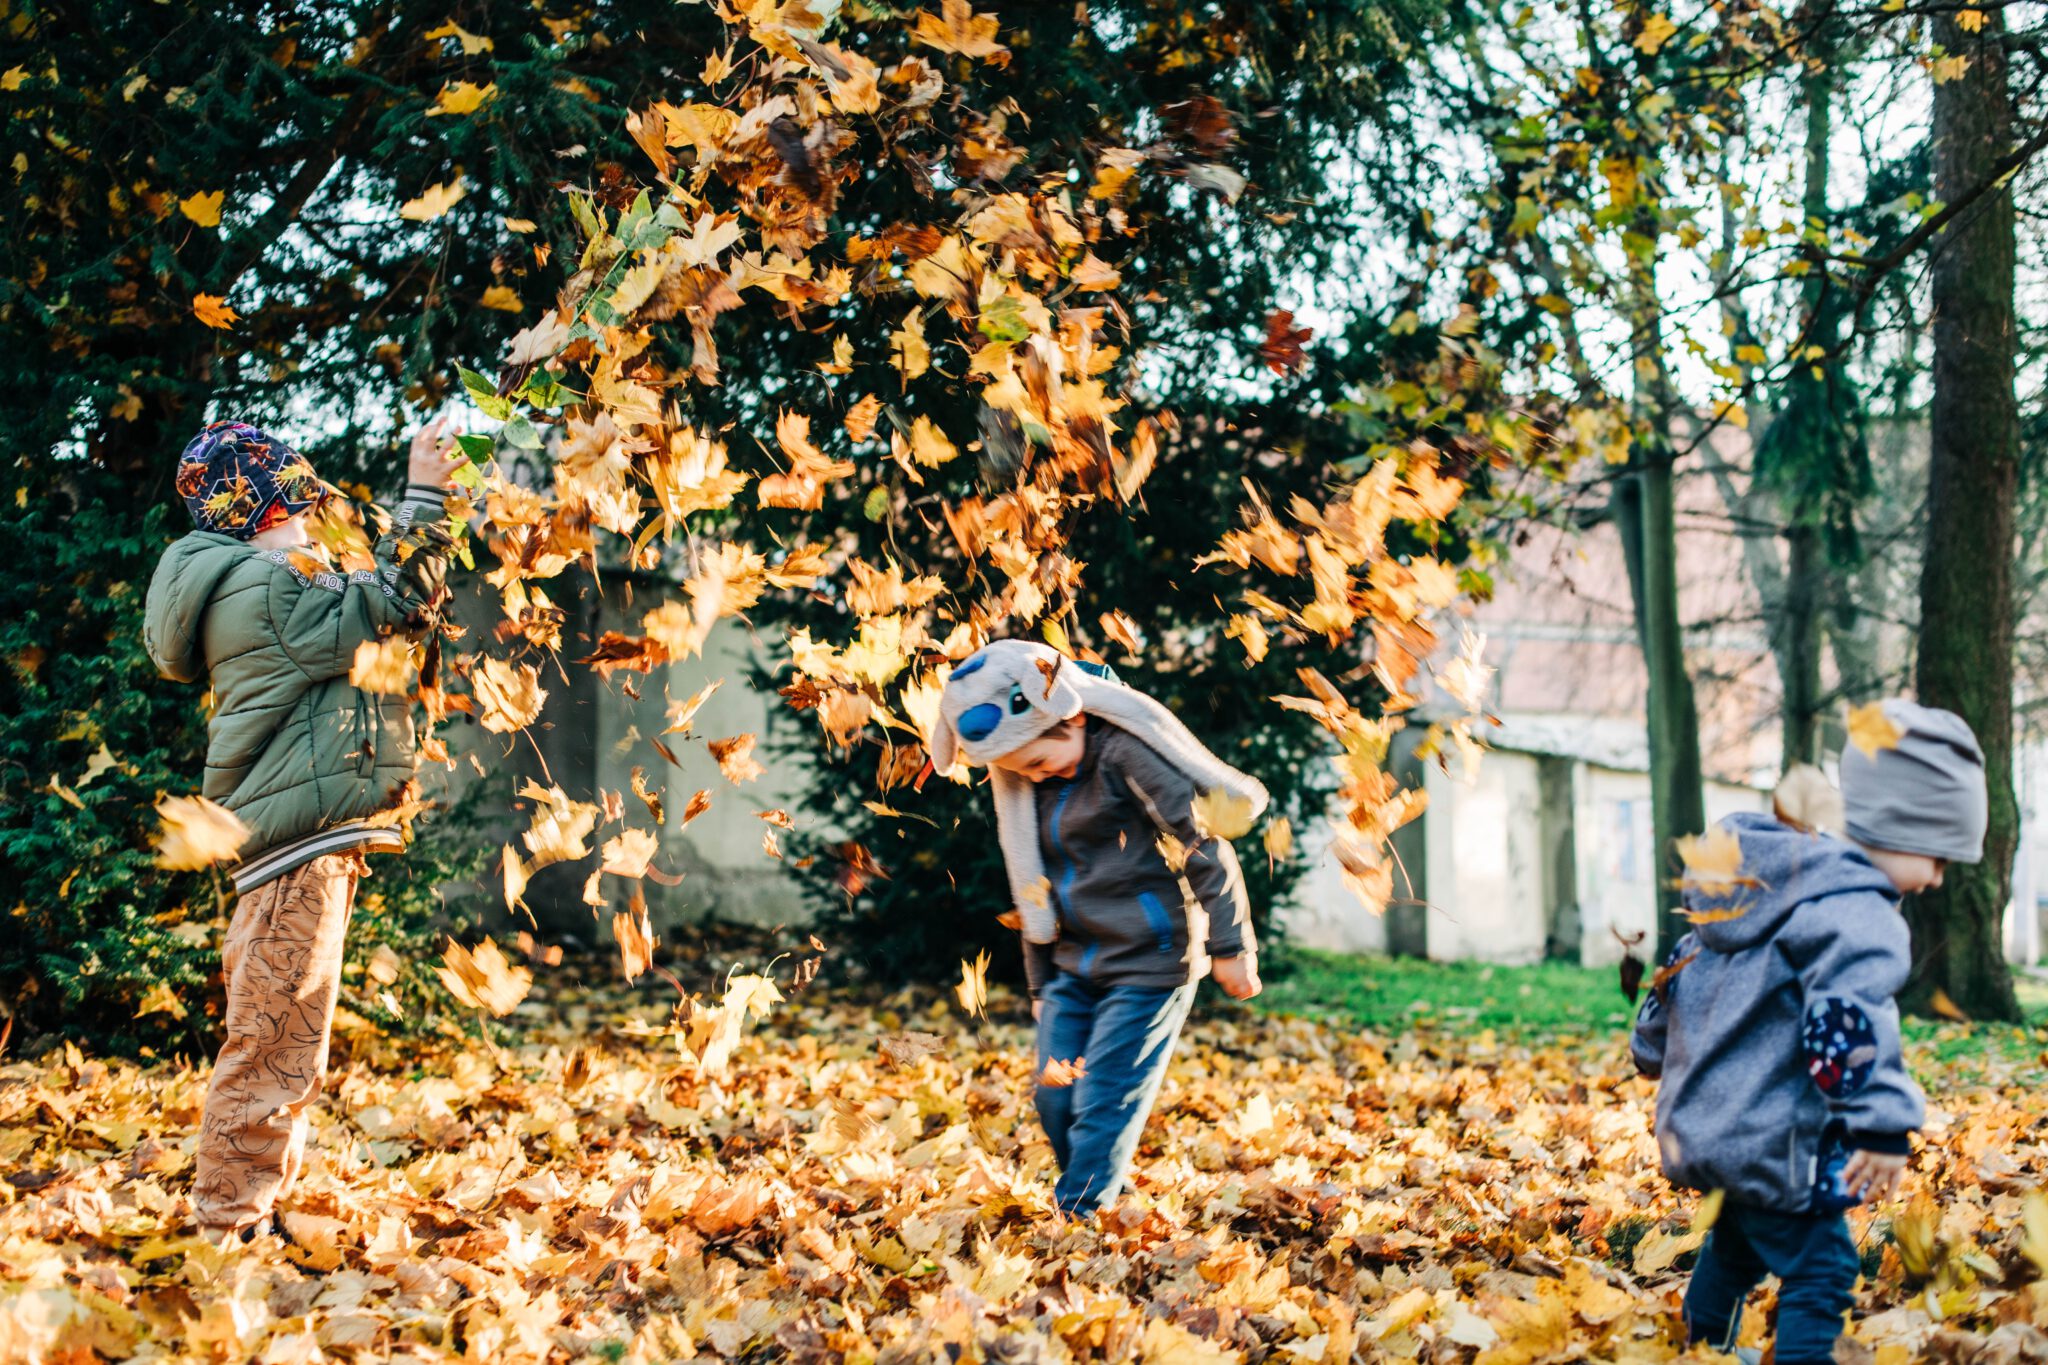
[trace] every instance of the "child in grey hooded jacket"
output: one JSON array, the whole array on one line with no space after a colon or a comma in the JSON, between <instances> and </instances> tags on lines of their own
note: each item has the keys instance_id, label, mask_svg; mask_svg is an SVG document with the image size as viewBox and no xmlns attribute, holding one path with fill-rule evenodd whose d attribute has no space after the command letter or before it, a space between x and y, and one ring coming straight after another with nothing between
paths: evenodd
<instances>
[{"instance_id":1,"label":"child in grey hooded jacket","mask_svg":"<svg viewBox=\"0 0 2048 1365\"><path fill-rule=\"evenodd\" d=\"M1860 1265L1843 1210L1896 1191L1925 1102L1902 1064L1895 993L1906 983L1911 960L1908 928L1897 909L1900 897L1939 885L1947 862L1980 860L1987 812L1982 752L1964 721L1948 712L1890 700L1873 750L1851 745L1840 763L1847 839L1757 814L1731 815L1719 826L1740 841L1738 871L1688 869L1684 900L1697 925L1672 949L1664 983L1644 998L1631 1042L1641 1072L1661 1079L1655 1123L1666 1175L1676 1186L1725 1191L1725 1203L1700 1255L1683 1307L1690 1337L1725 1349L1732 1347L1744 1298L1767 1273L1780 1278L1776 1359L1784 1365L1830 1361Z\"/></svg>"}]
</instances>

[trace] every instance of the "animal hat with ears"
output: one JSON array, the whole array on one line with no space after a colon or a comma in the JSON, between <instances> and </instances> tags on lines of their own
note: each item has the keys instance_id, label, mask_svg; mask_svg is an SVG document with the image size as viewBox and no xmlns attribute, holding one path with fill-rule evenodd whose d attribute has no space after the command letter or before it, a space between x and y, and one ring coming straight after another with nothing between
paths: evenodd
<instances>
[{"instance_id":1,"label":"animal hat with ears","mask_svg":"<svg viewBox=\"0 0 2048 1365\"><path fill-rule=\"evenodd\" d=\"M948 773L962 756L971 764L991 764L1077 715L1094 715L1134 735L1188 777L1199 792L1220 791L1250 804L1255 818L1268 805L1268 792L1256 779L1222 762L1160 702L1116 680L1106 667L1072 661L1046 645L1022 639L993 642L955 667L946 681L933 740L932 766ZM991 774L1000 843L1026 940L1048 944L1057 938L1057 917L1047 894L1032 782L1019 775L994 767Z\"/></svg>"}]
</instances>

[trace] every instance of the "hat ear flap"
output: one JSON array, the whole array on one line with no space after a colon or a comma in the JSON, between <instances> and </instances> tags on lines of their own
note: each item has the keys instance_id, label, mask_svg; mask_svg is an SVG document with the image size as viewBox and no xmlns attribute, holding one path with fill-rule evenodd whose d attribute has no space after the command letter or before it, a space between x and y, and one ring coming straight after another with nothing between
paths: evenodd
<instances>
[{"instance_id":1,"label":"hat ear flap","mask_svg":"<svg viewBox=\"0 0 2048 1365\"><path fill-rule=\"evenodd\" d=\"M957 743L952 724L942 717L934 728L930 756L934 771L941 774L951 771L957 760Z\"/></svg>"}]
</instances>

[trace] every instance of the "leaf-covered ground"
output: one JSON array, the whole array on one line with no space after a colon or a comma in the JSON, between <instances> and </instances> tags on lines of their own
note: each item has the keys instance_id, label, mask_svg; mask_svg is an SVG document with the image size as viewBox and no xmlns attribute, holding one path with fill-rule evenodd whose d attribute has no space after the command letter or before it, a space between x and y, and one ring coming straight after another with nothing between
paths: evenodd
<instances>
[{"instance_id":1,"label":"leaf-covered ground","mask_svg":"<svg viewBox=\"0 0 2048 1365\"><path fill-rule=\"evenodd\" d=\"M518 1042L420 1049L348 1032L317 1119L309 1170L288 1207L290 1240L216 1253L193 1235L187 1192L206 1067L100 1062L71 1049L1 1067L0 1359L537 1360L1403 1360L1509 1362L1670 1359L1694 1211L1657 1177L1646 1084L1622 1074L1619 1044L1545 1049L1446 1034L1370 1037L1235 1009L1196 1021L1179 1050L1126 1202L1091 1225L1062 1221L1050 1208L1050 1154L1029 1112L1029 1042L1016 1001L997 996L994 1024L967 1020L949 1001L808 996L775 1007L714 1079L635 1000L564 993L520 1008ZM1924 1069L1938 1123L1913 1165L1914 1203L1854 1219L1867 1256L1856 1332L1876 1360L2048 1360L2034 1259L2048 1257L2048 1205L2027 1195L2048 1164L2039 1136L2048 1102L1995 1062L1952 1084Z\"/></svg>"}]
</instances>

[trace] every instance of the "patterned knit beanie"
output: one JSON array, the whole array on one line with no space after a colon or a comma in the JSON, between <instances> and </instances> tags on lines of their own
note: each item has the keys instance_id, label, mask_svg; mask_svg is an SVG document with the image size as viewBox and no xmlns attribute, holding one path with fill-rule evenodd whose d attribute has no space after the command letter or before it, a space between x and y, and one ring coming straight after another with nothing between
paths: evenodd
<instances>
[{"instance_id":1,"label":"patterned knit beanie","mask_svg":"<svg viewBox=\"0 0 2048 1365\"><path fill-rule=\"evenodd\" d=\"M321 481L306 458L284 441L244 422L224 421L208 425L185 447L178 465L175 484L198 530L226 535L245 541L320 503L333 490Z\"/></svg>"}]
</instances>

